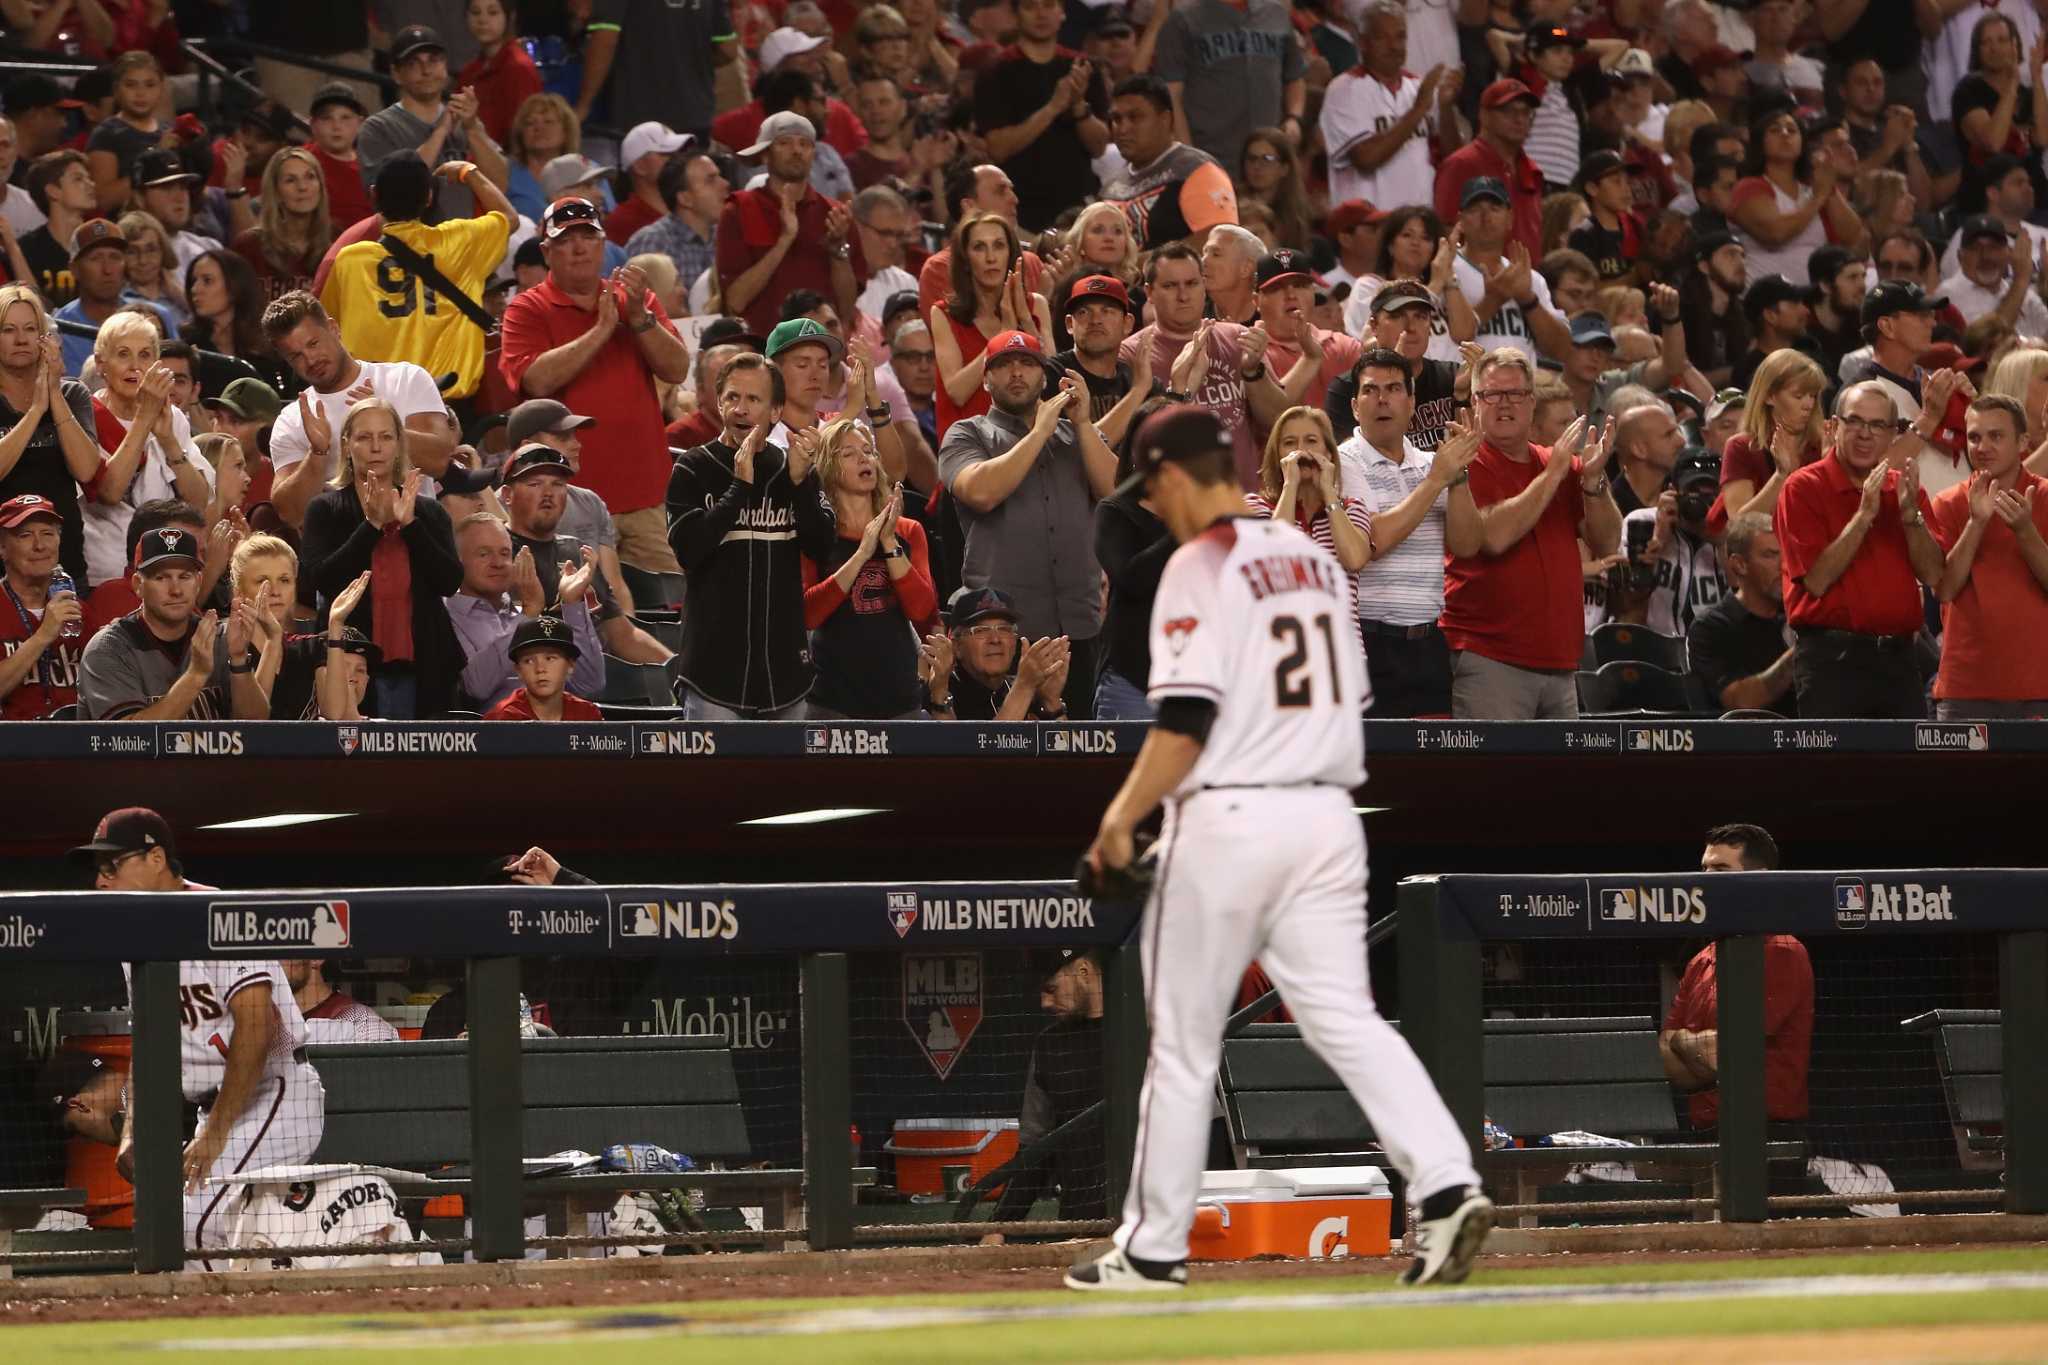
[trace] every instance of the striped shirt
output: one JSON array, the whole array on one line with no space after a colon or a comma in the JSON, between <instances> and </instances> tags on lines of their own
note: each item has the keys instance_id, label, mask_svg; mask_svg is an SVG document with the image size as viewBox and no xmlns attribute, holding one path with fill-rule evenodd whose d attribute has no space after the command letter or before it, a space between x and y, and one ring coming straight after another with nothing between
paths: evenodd
<instances>
[{"instance_id":1,"label":"striped shirt","mask_svg":"<svg viewBox=\"0 0 2048 1365\"><path fill-rule=\"evenodd\" d=\"M1541 171L1546 182L1553 186L1570 186L1577 172L1580 162L1580 121L1568 102L1562 83L1548 83L1538 101L1523 150Z\"/></svg>"},{"instance_id":2,"label":"striped shirt","mask_svg":"<svg viewBox=\"0 0 2048 1365\"><path fill-rule=\"evenodd\" d=\"M1441 616L1444 603L1444 533L1447 493L1440 493L1432 509L1406 538L1384 555L1378 556L1356 575L1355 591L1361 618L1401 626L1432 624ZM1400 463L1389 459L1358 434L1339 446L1340 473L1347 506L1359 506L1374 516L1389 511L1423 484L1433 459L1405 438Z\"/></svg>"},{"instance_id":3,"label":"striped shirt","mask_svg":"<svg viewBox=\"0 0 2048 1365\"><path fill-rule=\"evenodd\" d=\"M1297 498L1294 524L1318 545L1339 559L1327 506L1319 507L1312 522L1303 516L1300 499ZM1370 541L1371 512L1361 503L1348 495L1343 498L1343 508L1347 519ZM1275 504L1259 492L1245 494L1246 506L1259 517L1272 518ZM1353 615L1358 613L1358 589L1355 575L1351 587L1351 603Z\"/></svg>"}]
</instances>

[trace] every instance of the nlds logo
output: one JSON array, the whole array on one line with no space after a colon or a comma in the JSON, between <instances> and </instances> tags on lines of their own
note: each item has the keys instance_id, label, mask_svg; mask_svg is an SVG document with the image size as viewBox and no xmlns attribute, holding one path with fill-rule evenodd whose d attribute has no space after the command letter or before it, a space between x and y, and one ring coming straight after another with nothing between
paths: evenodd
<instances>
[{"instance_id":1,"label":"nlds logo","mask_svg":"<svg viewBox=\"0 0 2048 1365\"><path fill-rule=\"evenodd\" d=\"M1601 889L1598 900L1600 920L1609 923L1705 924L1707 916L1704 888L1625 887Z\"/></svg>"},{"instance_id":2,"label":"nlds logo","mask_svg":"<svg viewBox=\"0 0 2048 1365\"><path fill-rule=\"evenodd\" d=\"M699 901L626 903L619 906L619 934L621 938L702 940L707 939L734 940L738 935L739 927L734 901Z\"/></svg>"},{"instance_id":3,"label":"nlds logo","mask_svg":"<svg viewBox=\"0 0 2048 1365\"><path fill-rule=\"evenodd\" d=\"M239 730L172 730L165 734L165 753L174 756L241 756L244 752L243 736Z\"/></svg>"},{"instance_id":4,"label":"nlds logo","mask_svg":"<svg viewBox=\"0 0 2048 1365\"><path fill-rule=\"evenodd\" d=\"M1051 730L1045 734L1047 752L1095 755L1115 754L1117 750L1117 738L1114 731L1106 728L1089 728L1085 729Z\"/></svg>"},{"instance_id":5,"label":"nlds logo","mask_svg":"<svg viewBox=\"0 0 2048 1365\"><path fill-rule=\"evenodd\" d=\"M1641 726L1628 728L1626 750L1633 753L1662 752L1692 752L1694 748L1694 733L1690 727L1676 726Z\"/></svg>"},{"instance_id":6,"label":"nlds logo","mask_svg":"<svg viewBox=\"0 0 2048 1365\"><path fill-rule=\"evenodd\" d=\"M642 732L640 751L643 755L660 756L710 756L716 753L716 733L707 729L688 730L651 730Z\"/></svg>"}]
</instances>

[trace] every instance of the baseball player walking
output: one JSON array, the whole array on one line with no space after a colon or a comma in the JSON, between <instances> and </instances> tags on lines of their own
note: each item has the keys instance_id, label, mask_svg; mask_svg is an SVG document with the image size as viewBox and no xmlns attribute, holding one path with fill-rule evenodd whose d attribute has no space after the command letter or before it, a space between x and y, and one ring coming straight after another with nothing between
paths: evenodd
<instances>
[{"instance_id":1,"label":"baseball player walking","mask_svg":"<svg viewBox=\"0 0 2048 1365\"><path fill-rule=\"evenodd\" d=\"M1143 493L1181 545L1167 565L1153 608L1151 697L1159 716L1085 858L1096 875L1131 864L1134 827L1167 802L1156 881L1141 927L1151 1038L1130 1187L1113 1250L1066 1273L1065 1284L1079 1290L1145 1291L1182 1288L1225 1020L1244 969L1256 958L1279 988L1309 1043L1348 1086L1421 1209L1407 1284L1462 1281L1493 1222L1465 1141L1418 1059L1372 1004L1366 954L1366 847L1349 792L1364 781L1362 715L1369 689L1342 566L1290 523L1244 517L1227 436L1207 411L1183 404L1157 412L1138 433L1126 494Z\"/></svg>"},{"instance_id":2,"label":"baseball player walking","mask_svg":"<svg viewBox=\"0 0 2048 1365\"><path fill-rule=\"evenodd\" d=\"M318 1146L324 1126L324 1091L316 1071L301 1055L307 1029L279 961L196 960L180 962L179 983L183 1032L180 1065L184 1098L202 1108L200 1123L184 1151L184 1243L188 1251L229 1246L229 1217L245 1186L215 1182L245 1171L306 1161ZM96 889L155 892L213 889L185 881L169 824L152 809L136 807L112 811L100 821L92 841L71 851L74 858L94 866ZM122 1127L116 1165L132 1180L133 1122ZM187 1268L226 1269L238 1263L198 1258Z\"/></svg>"}]
</instances>

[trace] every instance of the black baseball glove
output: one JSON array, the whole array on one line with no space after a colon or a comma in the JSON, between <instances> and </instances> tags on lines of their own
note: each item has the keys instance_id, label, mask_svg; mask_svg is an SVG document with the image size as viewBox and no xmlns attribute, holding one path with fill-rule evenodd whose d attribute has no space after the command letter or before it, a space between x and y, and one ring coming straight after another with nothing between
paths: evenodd
<instances>
[{"instance_id":1,"label":"black baseball glove","mask_svg":"<svg viewBox=\"0 0 2048 1365\"><path fill-rule=\"evenodd\" d=\"M1103 868L1099 873L1091 864L1084 853L1076 864L1075 879L1079 891L1090 898L1116 902L1145 902L1152 890L1157 868L1156 847L1152 835L1141 832L1134 836L1132 860L1122 868Z\"/></svg>"}]
</instances>

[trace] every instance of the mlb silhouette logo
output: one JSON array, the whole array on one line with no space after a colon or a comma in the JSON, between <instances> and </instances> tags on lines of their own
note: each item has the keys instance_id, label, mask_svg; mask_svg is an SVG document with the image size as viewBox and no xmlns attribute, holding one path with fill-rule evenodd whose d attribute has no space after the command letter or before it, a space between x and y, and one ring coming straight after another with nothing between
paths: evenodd
<instances>
[{"instance_id":1,"label":"mlb silhouette logo","mask_svg":"<svg viewBox=\"0 0 2048 1365\"><path fill-rule=\"evenodd\" d=\"M621 937L638 938L657 938L660 934L660 906L650 903L625 903L619 907L620 920L619 931Z\"/></svg>"},{"instance_id":2,"label":"mlb silhouette logo","mask_svg":"<svg viewBox=\"0 0 2048 1365\"><path fill-rule=\"evenodd\" d=\"M1838 910L1863 911L1867 909L1867 893L1865 885L1861 881L1849 882L1836 883L1836 901Z\"/></svg>"},{"instance_id":3,"label":"mlb silhouette logo","mask_svg":"<svg viewBox=\"0 0 2048 1365\"><path fill-rule=\"evenodd\" d=\"M316 948L346 948L350 943L348 902L332 901L318 904L314 908L311 943Z\"/></svg>"},{"instance_id":4,"label":"mlb silhouette logo","mask_svg":"<svg viewBox=\"0 0 2048 1365\"><path fill-rule=\"evenodd\" d=\"M1050 752L1066 752L1068 748L1068 734L1063 731L1053 731L1047 735L1047 747Z\"/></svg>"},{"instance_id":5,"label":"mlb silhouette logo","mask_svg":"<svg viewBox=\"0 0 2048 1365\"><path fill-rule=\"evenodd\" d=\"M173 731L166 734L166 748L169 753L175 755L188 755L192 753L192 738L190 732L180 731Z\"/></svg>"},{"instance_id":6,"label":"mlb silhouette logo","mask_svg":"<svg viewBox=\"0 0 2048 1365\"><path fill-rule=\"evenodd\" d=\"M654 755L668 754L669 749L667 732L653 731L642 734L642 753Z\"/></svg>"},{"instance_id":7,"label":"mlb silhouette logo","mask_svg":"<svg viewBox=\"0 0 2048 1365\"><path fill-rule=\"evenodd\" d=\"M810 727L805 730L805 739L807 752L814 753L825 752L829 747L829 738L827 730L821 727Z\"/></svg>"},{"instance_id":8,"label":"mlb silhouette logo","mask_svg":"<svg viewBox=\"0 0 2048 1365\"><path fill-rule=\"evenodd\" d=\"M1637 894L1634 888L1603 890L1600 895L1600 913L1603 921L1633 923L1638 918Z\"/></svg>"}]
</instances>

